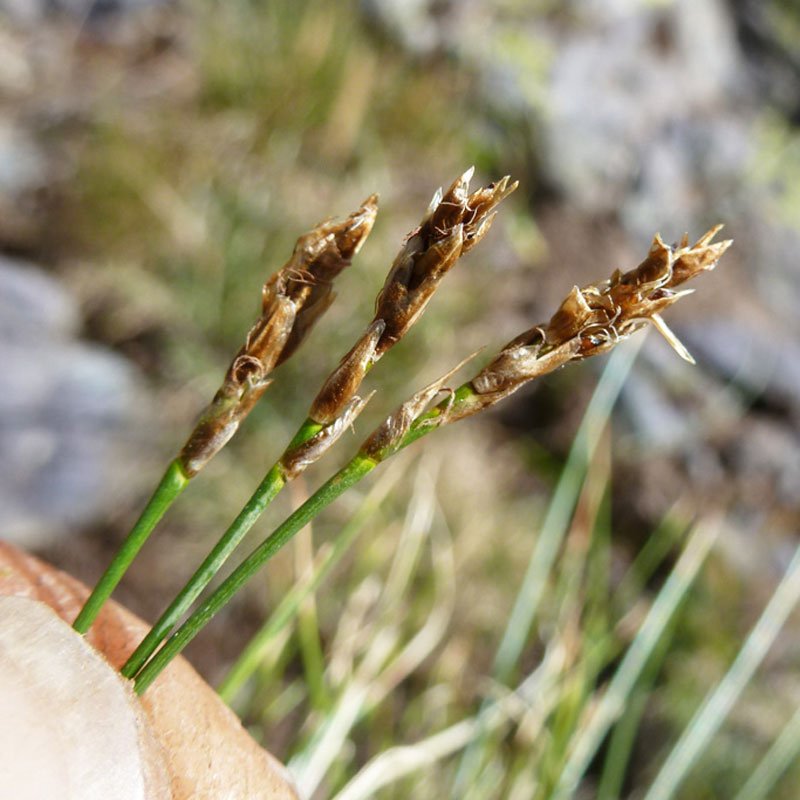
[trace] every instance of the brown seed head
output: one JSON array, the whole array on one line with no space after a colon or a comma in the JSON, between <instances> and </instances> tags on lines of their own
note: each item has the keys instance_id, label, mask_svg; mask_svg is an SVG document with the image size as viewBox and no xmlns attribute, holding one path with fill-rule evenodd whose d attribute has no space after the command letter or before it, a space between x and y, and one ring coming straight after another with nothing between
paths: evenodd
<instances>
[{"instance_id":1,"label":"brown seed head","mask_svg":"<svg viewBox=\"0 0 800 800\"><path fill-rule=\"evenodd\" d=\"M482 188L470 195L467 203L469 211L464 221L464 243L462 254L467 252L480 242L490 228L496 214L493 210L498 206L500 202L516 190L519 184L518 180L510 184L510 176L505 176L499 181Z\"/></svg>"},{"instance_id":2,"label":"brown seed head","mask_svg":"<svg viewBox=\"0 0 800 800\"><path fill-rule=\"evenodd\" d=\"M424 310L445 274L454 266L458 258L480 241L489 229L494 216L493 209L517 187L517 182L510 185L507 177L498 182L469 194L469 182L474 171L472 167L456 180L445 193L437 191L421 224L406 240L392 267L376 303L375 319L383 319L387 326L377 346L378 358L403 336Z\"/></svg>"},{"instance_id":3,"label":"brown seed head","mask_svg":"<svg viewBox=\"0 0 800 800\"><path fill-rule=\"evenodd\" d=\"M707 270L713 269L720 258L731 244L733 240L727 240L712 244L711 240L723 226L716 225L700 238L692 247L688 247L688 237L685 237L681 244L675 251L675 258L673 266L672 286L676 286L698 275Z\"/></svg>"},{"instance_id":4,"label":"brown seed head","mask_svg":"<svg viewBox=\"0 0 800 800\"><path fill-rule=\"evenodd\" d=\"M196 474L229 440L270 383L269 376L273 369L292 355L333 300L332 282L351 261L372 229L377 211L377 195L370 195L358 210L342 221L326 220L299 238L289 261L267 281L262 290L262 314L248 333L245 343L233 359L221 387L205 411L179 456L184 469L189 476Z\"/></svg>"},{"instance_id":5,"label":"brown seed head","mask_svg":"<svg viewBox=\"0 0 800 800\"><path fill-rule=\"evenodd\" d=\"M328 379L312 405L308 417L321 424L326 424L338 418L342 409L356 393L367 371L388 349L402 337L421 315L445 274L452 268L460 256L479 241L489 229L497 204L517 187L516 183L510 185L507 177L496 183L469 194L469 182L474 172L471 168L454 181L446 192L437 191L419 227L405 241L393 264L377 300L375 316L369 328Z\"/></svg>"},{"instance_id":6,"label":"brown seed head","mask_svg":"<svg viewBox=\"0 0 800 800\"><path fill-rule=\"evenodd\" d=\"M374 194L365 200L360 208L343 221L326 221L298 240L292 258L274 278L273 291L291 299L297 307L297 316L287 341L280 353L276 363L281 364L293 354L334 299L332 282L352 261L371 231L377 214L378 195Z\"/></svg>"},{"instance_id":7,"label":"brown seed head","mask_svg":"<svg viewBox=\"0 0 800 800\"><path fill-rule=\"evenodd\" d=\"M374 361L376 347L385 327L383 320L377 320L371 324L356 345L348 352L334 371L328 378L312 404L308 417L317 423L327 425L341 416L345 407L358 390L366 373Z\"/></svg>"},{"instance_id":8,"label":"brown seed head","mask_svg":"<svg viewBox=\"0 0 800 800\"><path fill-rule=\"evenodd\" d=\"M721 227L717 225L690 247L686 236L678 247L668 247L657 234L647 257L637 268L625 273L616 271L608 281L581 288L575 286L548 323L530 329L507 344L493 361L472 380L472 387L483 402L471 404L467 412L471 414L509 395L526 382L553 370L570 361L583 359L607 351L636 330L649 323L654 325L681 357L691 361L691 357L660 316L661 312L692 290L679 291L676 287L704 271L712 269L731 244L730 240L711 244L711 240Z\"/></svg>"}]
</instances>

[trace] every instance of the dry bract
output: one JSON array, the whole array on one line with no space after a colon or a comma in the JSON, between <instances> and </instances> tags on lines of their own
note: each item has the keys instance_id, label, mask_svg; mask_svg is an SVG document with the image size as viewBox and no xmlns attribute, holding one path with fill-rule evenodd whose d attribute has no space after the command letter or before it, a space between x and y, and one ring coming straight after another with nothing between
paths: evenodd
<instances>
[{"instance_id":1,"label":"dry bract","mask_svg":"<svg viewBox=\"0 0 800 800\"><path fill-rule=\"evenodd\" d=\"M409 442L406 437L413 427L420 428L439 427L472 415L508 396L525 383L550 372L567 363L603 353L646 324L651 322L682 358L692 361L691 357L660 316L661 312L692 290L677 290L680 285L704 271L712 269L733 241L710 242L722 226L718 224L690 247L686 235L677 247L668 247L657 234L646 259L633 270L623 273L617 269L609 280L582 288L574 287L548 322L531 328L508 343L482 371L427 414L426 407L455 370L424 389L398 408L366 441L360 452L378 462Z\"/></svg>"},{"instance_id":2,"label":"dry bract","mask_svg":"<svg viewBox=\"0 0 800 800\"><path fill-rule=\"evenodd\" d=\"M352 424L375 393L374 391L363 399L357 395L352 397L338 417L327 424L311 438L294 448L287 450L280 462L284 478L288 480L294 479L309 466L320 458L341 436Z\"/></svg>"},{"instance_id":3,"label":"dry bract","mask_svg":"<svg viewBox=\"0 0 800 800\"><path fill-rule=\"evenodd\" d=\"M440 190L435 194L426 216L419 227L409 236L395 260L377 301L375 319L384 319L386 328L378 346L378 353L382 354L401 338L422 312L444 276L460 257L480 241L488 231L494 216L491 212L501 201L517 188L518 183L509 184L509 177L469 194L467 189L474 170L469 169L453 183L443 196Z\"/></svg>"},{"instance_id":4,"label":"dry bract","mask_svg":"<svg viewBox=\"0 0 800 800\"><path fill-rule=\"evenodd\" d=\"M311 407L309 418L320 424L327 425L335 420L358 390L368 370L374 363L377 344L385 328L384 320L376 320L367 329L360 339L341 361L339 365L326 380Z\"/></svg>"},{"instance_id":5,"label":"dry bract","mask_svg":"<svg viewBox=\"0 0 800 800\"><path fill-rule=\"evenodd\" d=\"M450 396L444 402L443 413L431 423L437 425L449 421L448 412L452 404L454 393L445 387L446 382L460 369L478 354L474 352L448 372L427 386L417 392L404 402L378 426L362 445L360 449L361 454L377 462L383 461L397 451L402 445L404 438L411 428L412 424L417 421L437 395L445 391Z\"/></svg>"}]
</instances>

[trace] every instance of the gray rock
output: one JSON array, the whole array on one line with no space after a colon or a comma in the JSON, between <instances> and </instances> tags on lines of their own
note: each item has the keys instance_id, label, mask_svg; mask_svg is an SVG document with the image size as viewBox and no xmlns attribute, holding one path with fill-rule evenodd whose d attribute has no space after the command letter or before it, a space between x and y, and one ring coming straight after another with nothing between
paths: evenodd
<instances>
[{"instance_id":1,"label":"gray rock","mask_svg":"<svg viewBox=\"0 0 800 800\"><path fill-rule=\"evenodd\" d=\"M789 408L800 420L800 342L755 325L748 325L746 321L719 318L700 322L688 323L681 327L681 338L701 363L715 371L723 380L737 385L749 399L763 398L779 406Z\"/></svg>"},{"instance_id":2,"label":"gray rock","mask_svg":"<svg viewBox=\"0 0 800 800\"><path fill-rule=\"evenodd\" d=\"M165 4L171 0L0 0L0 14L4 14L17 24L28 25L43 22L48 16L65 15L82 24L89 23L106 15L134 11L143 7Z\"/></svg>"},{"instance_id":3,"label":"gray rock","mask_svg":"<svg viewBox=\"0 0 800 800\"><path fill-rule=\"evenodd\" d=\"M436 2L429 0L361 0L360 7L364 15L400 43L405 50L418 56L426 56L439 52L450 52L459 55L467 38L464 31L471 27L475 19L482 16L482 3L471 0L448 0Z\"/></svg>"},{"instance_id":4,"label":"gray rock","mask_svg":"<svg viewBox=\"0 0 800 800\"><path fill-rule=\"evenodd\" d=\"M37 231L37 209L33 200L35 193L46 185L49 179L49 166L43 152L36 144L32 133L20 122L10 117L4 117L0 112L0 242L23 248L34 243Z\"/></svg>"},{"instance_id":5,"label":"gray rock","mask_svg":"<svg viewBox=\"0 0 800 800\"><path fill-rule=\"evenodd\" d=\"M11 341L26 342L74 335L79 325L79 314L74 301L60 285L44 272L31 264L0 256L0 340L7 342Z\"/></svg>"},{"instance_id":6,"label":"gray rock","mask_svg":"<svg viewBox=\"0 0 800 800\"><path fill-rule=\"evenodd\" d=\"M765 202L745 222L748 226L751 239L748 243L748 262L754 265L751 272L756 289L767 305L782 315L786 322L787 330L791 331L796 339L800 339L800 323L797 312L800 302L800 222L793 225L788 221L782 221L778 215L770 212L771 204Z\"/></svg>"},{"instance_id":7,"label":"gray rock","mask_svg":"<svg viewBox=\"0 0 800 800\"><path fill-rule=\"evenodd\" d=\"M14 195L37 188L45 182L47 173L42 155L23 128L6 119L0 118L0 194Z\"/></svg>"},{"instance_id":8,"label":"gray rock","mask_svg":"<svg viewBox=\"0 0 800 800\"><path fill-rule=\"evenodd\" d=\"M649 451L656 450L671 454L685 446L692 433L691 420L672 403L661 385L643 370L638 370L633 372L626 383L620 398L620 408L635 432L640 448Z\"/></svg>"},{"instance_id":9,"label":"gray rock","mask_svg":"<svg viewBox=\"0 0 800 800\"><path fill-rule=\"evenodd\" d=\"M684 119L667 126L644 145L635 183L623 191L617 212L624 227L635 239L645 241L652 236L654 223L668 239L676 239L684 232L697 231L699 224L710 218L711 209L716 209L717 215L727 219L740 215L747 190L743 181L743 166L751 161L753 156L752 137L753 120L745 120L728 113L721 113L703 120Z\"/></svg>"},{"instance_id":10,"label":"gray rock","mask_svg":"<svg viewBox=\"0 0 800 800\"><path fill-rule=\"evenodd\" d=\"M130 442L137 414L137 376L126 361L108 350L74 339L80 315L69 295L50 277L34 267L5 259L0 262L0 462L0 535L28 547L44 543L96 519L121 500L119 477L126 471L119 465L130 455Z\"/></svg>"},{"instance_id":11,"label":"gray rock","mask_svg":"<svg viewBox=\"0 0 800 800\"><path fill-rule=\"evenodd\" d=\"M748 503L754 507L763 506L770 509L779 506L797 509L800 490L800 436L794 431L775 421L764 419L750 419L741 435L731 440L729 458L740 487L738 499L740 503Z\"/></svg>"},{"instance_id":12,"label":"gray rock","mask_svg":"<svg viewBox=\"0 0 800 800\"><path fill-rule=\"evenodd\" d=\"M654 177L667 180L661 205L668 206L672 200L690 197L695 184L693 138L683 133L689 125L697 128L710 118L709 109L728 106L741 69L733 29L723 6L716 0L682 0L666 6L607 2L593 2L583 18L580 31L550 32L554 54L544 110L539 117L545 151L542 160L549 179L578 207L590 212L617 210L621 202L643 189L648 192ZM639 182L646 164L657 174ZM705 136L714 137L713 127Z\"/></svg>"}]
</instances>

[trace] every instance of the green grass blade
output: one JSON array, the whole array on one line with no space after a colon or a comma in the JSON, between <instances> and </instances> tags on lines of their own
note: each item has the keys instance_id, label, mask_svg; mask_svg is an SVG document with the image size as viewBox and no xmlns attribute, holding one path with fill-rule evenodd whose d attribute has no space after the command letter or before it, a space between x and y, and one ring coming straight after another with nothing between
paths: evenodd
<instances>
[{"instance_id":1,"label":"green grass blade","mask_svg":"<svg viewBox=\"0 0 800 800\"><path fill-rule=\"evenodd\" d=\"M308 691L310 708L315 711L324 711L329 707L331 702L325 678L325 660L323 651L316 604L312 593L308 593L297 610L297 637L303 669L303 674ZM308 550L307 567L311 569L313 543L310 527L308 533ZM298 538L295 544L300 544L302 539Z\"/></svg>"},{"instance_id":2,"label":"green grass blade","mask_svg":"<svg viewBox=\"0 0 800 800\"><path fill-rule=\"evenodd\" d=\"M792 717L737 795L733 800L762 800L767 797L774 786L788 768L800 758L800 708Z\"/></svg>"},{"instance_id":3,"label":"green grass blade","mask_svg":"<svg viewBox=\"0 0 800 800\"><path fill-rule=\"evenodd\" d=\"M581 779L611 726L621 715L629 698L652 654L664 635L676 610L697 576L716 538L717 528L705 523L696 528L676 565L665 583L599 703L595 707L587 725L576 736L571 753L563 770L553 796L558 799L573 796Z\"/></svg>"},{"instance_id":4,"label":"green grass blade","mask_svg":"<svg viewBox=\"0 0 800 800\"><path fill-rule=\"evenodd\" d=\"M568 528L590 462L611 412L644 340L640 337L615 350L611 355L585 413L545 516L543 524L494 660L493 677L505 684L510 680L529 635L552 568ZM482 742L474 742L464 754L455 779L452 798L461 795L480 769L481 759L477 754Z\"/></svg>"},{"instance_id":5,"label":"green grass blade","mask_svg":"<svg viewBox=\"0 0 800 800\"><path fill-rule=\"evenodd\" d=\"M662 767L644 800L668 800L673 797L679 786L718 730L774 642L786 620L800 599L800 546L796 551L784 576L725 676L715 689L707 696Z\"/></svg>"},{"instance_id":6,"label":"green grass blade","mask_svg":"<svg viewBox=\"0 0 800 800\"><path fill-rule=\"evenodd\" d=\"M598 786L596 800L616 800L620 797L631 753L633 749L639 725L647 704L648 696L647 690L636 688L629 700L624 714L615 727L610 740L602 774Z\"/></svg>"},{"instance_id":7,"label":"green grass blade","mask_svg":"<svg viewBox=\"0 0 800 800\"><path fill-rule=\"evenodd\" d=\"M551 571L565 534L568 528L587 469L608 419L644 339L641 337L614 351L609 360L586 411L548 509L530 561L494 661L493 674L498 681L507 682L512 674L528 638Z\"/></svg>"},{"instance_id":8,"label":"green grass blade","mask_svg":"<svg viewBox=\"0 0 800 800\"><path fill-rule=\"evenodd\" d=\"M305 796L312 796L324 779L331 780L337 767L342 768L342 753L347 751L347 742L352 736L353 727L378 708L387 696L427 658L444 637L455 605L454 580L455 569L449 534L434 527L435 508L435 481L429 471L420 465L402 531L398 536L388 575L370 607L369 637L366 651L358 661L354 659L334 710L313 732L306 746L292 757L291 767L298 785ZM429 542L434 594L424 623L405 644L399 619L408 599L413 596L422 547Z\"/></svg>"},{"instance_id":9,"label":"green grass blade","mask_svg":"<svg viewBox=\"0 0 800 800\"><path fill-rule=\"evenodd\" d=\"M559 644L549 648L541 663L515 690L504 697L487 703L475 716L464 719L412 745L395 746L377 755L356 774L336 796L333 800L366 800L373 797L378 790L413 773L431 766L463 749L487 733L498 730L517 713L520 702L527 703L537 702L541 705L543 717L551 709L557 695L555 688L563 667L563 649Z\"/></svg>"},{"instance_id":10,"label":"green grass blade","mask_svg":"<svg viewBox=\"0 0 800 800\"><path fill-rule=\"evenodd\" d=\"M648 582L670 553L683 542L692 526L692 518L693 514L689 512L688 505L684 500L678 500L664 515L637 554L634 560L621 579L614 593L614 601L618 608L627 608L640 597Z\"/></svg>"},{"instance_id":11,"label":"green grass blade","mask_svg":"<svg viewBox=\"0 0 800 800\"><path fill-rule=\"evenodd\" d=\"M282 599L271 615L247 645L218 687L218 691L223 700L230 704L257 669L264 653L275 636L294 619L302 602L316 590L340 561L389 493L393 489L401 475L400 469L394 469L383 476L370 491L351 519L337 535L332 547L327 552L308 580L297 582Z\"/></svg>"}]
</instances>

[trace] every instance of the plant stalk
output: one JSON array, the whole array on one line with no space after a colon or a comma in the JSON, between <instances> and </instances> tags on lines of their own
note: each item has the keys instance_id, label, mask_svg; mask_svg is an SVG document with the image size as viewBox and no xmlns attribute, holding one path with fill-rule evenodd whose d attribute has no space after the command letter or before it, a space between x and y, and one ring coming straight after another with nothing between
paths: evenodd
<instances>
[{"instance_id":1,"label":"plant stalk","mask_svg":"<svg viewBox=\"0 0 800 800\"><path fill-rule=\"evenodd\" d=\"M132 678L172 630L177 622L221 568L227 559L269 504L284 486L285 480L277 465L271 469L238 515L205 559L151 629L120 670L123 677Z\"/></svg>"},{"instance_id":2,"label":"plant stalk","mask_svg":"<svg viewBox=\"0 0 800 800\"><path fill-rule=\"evenodd\" d=\"M253 551L167 641L161 649L148 661L135 678L134 689L139 695L144 692L173 658L178 655L199 632L232 597L264 564L325 507L369 473L379 463L359 454L327 482L289 517L260 545Z\"/></svg>"},{"instance_id":3,"label":"plant stalk","mask_svg":"<svg viewBox=\"0 0 800 800\"><path fill-rule=\"evenodd\" d=\"M142 694L169 662L185 648L207 623L257 571L267 561L303 527L341 494L364 477L386 458L436 429L449 412L468 410L475 402L477 395L468 381L432 409L417 418L395 448L381 456L371 458L359 453L291 515L258 547L231 574L167 641L161 649L135 673L128 669L122 673L130 677L135 674L135 692ZM177 616L171 615L173 625Z\"/></svg>"},{"instance_id":4,"label":"plant stalk","mask_svg":"<svg viewBox=\"0 0 800 800\"><path fill-rule=\"evenodd\" d=\"M219 570L263 512L285 485L287 479L282 472L279 462L274 465L248 502L214 548L123 666L121 672L124 677L134 678L148 659L175 627L181 616L186 612ZM446 400L416 421L403 439L398 449L405 447L433 430L435 420L445 412L448 407L467 405L475 394L470 385L466 383L454 393L452 401ZM320 426L309 419L301 427L288 447L287 451L305 442L319 430Z\"/></svg>"},{"instance_id":5,"label":"plant stalk","mask_svg":"<svg viewBox=\"0 0 800 800\"><path fill-rule=\"evenodd\" d=\"M436 428L472 415L513 393L522 385L570 361L601 353L618 342L587 334L585 315L595 313L577 287L545 329L537 326L509 343L492 362L476 376L453 391L444 389L444 383L454 370L414 395L403 404L372 433L354 459L330 480L260 545L183 625L137 675L135 684L136 692L143 692L170 660L181 651L232 596L278 549L328 504L384 460ZM496 657L495 672L501 675L511 670L531 623L544 583L539 569L544 562L548 569L557 552L557 538L541 537L524 585L532 597L519 597L511 623L521 614L525 619L521 625L510 624ZM618 312L628 314L626 335L634 331L642 316L651 317L660 309L658 302L667 305L680 298L680 293L646 295L642 293L626 294L629 282L644 278L639 274L650 262L644 262L624 280L620 275L606 287L612 301L619 305ZM695 263L683 264L677 277L673 276L673 253L656 237L651 258L667 251L665 279L678 285L697 272L712 268L730 242L708 247L704 246L717 229L713 229L693 248L685 248L688 254L699 248ZM443 390L448 396L429 411L424 411L425 405ZM589 443L597 436L597 431L581 431ZM618 376L617 387L608 392L613 399L623 380ZM601 306L598 312L608 316L609 309Z\"/></svg>"},{"instance_id":6,"label":"plant stalk","mask_svg":"<svg viewBox=\"0 0 800 800\"><path fill-rule=\"evenodd\" d=\"M176 459L171 462L143 511L109 566L98 582L73 623L73 629L84 635L94 622L102 607L113 592L134 559L166 511L186 487L190 480L179 461Z\"/></svg>"}]
</instances>

